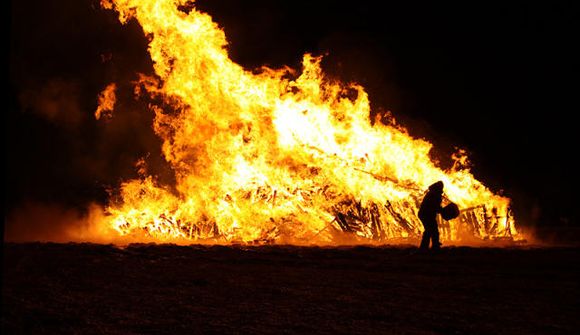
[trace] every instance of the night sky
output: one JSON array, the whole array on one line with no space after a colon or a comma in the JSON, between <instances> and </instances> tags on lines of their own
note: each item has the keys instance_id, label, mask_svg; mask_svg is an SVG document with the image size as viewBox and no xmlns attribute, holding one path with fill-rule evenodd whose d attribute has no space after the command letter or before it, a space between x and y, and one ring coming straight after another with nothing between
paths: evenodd
<instances>
[{"instance_id":1,"label":"night sky","mask_svg":"<svg viewBox=\"0 0 580 335\"><path fill-rule=\"evenodd\" d=\"M561 226L578 224L576 185L577 123L573 120L579 109L573 95L577 90L577 54L573 49L578 40L573 28L574 11L567 2L510 3L486 1L443 4L439 2L325 1L292 1L197 1L198 8L209 13L226 32L232 59L249 69L263 65L299 67L303 53L326 54L323 66L330 75L347 82L355 81L363 85L369 94L373 111L390 110L413 136L427 138L437 146L432 156L444 162L457 145L470 153L475 176L495 191L512 197L519 224ZM171 175L161 157L158 140L150 128L152 115L143 102L133 100L130 81L136 79L136 73L153 73L146 49L148 44L135 21L121 27L114 12L99 9L98 1L85 0L37 1L12 1L11 8L9 70L9 102L5 122L7 160L5 197L7 214L28 202L53 203L81 209L90 201L106 202L108 188L117 186L122 179L136 177L134 162L147 154L153 172L169 183ZM118 108L111 122L96 122L93 115L99 92L112 81L120 83Z\"/></svg>"}]
</instances>

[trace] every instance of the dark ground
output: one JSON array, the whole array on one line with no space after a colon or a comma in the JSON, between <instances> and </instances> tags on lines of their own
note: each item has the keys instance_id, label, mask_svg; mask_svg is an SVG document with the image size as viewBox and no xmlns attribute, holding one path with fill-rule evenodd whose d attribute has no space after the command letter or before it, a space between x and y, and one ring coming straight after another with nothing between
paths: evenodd
<instances>
[{"instance_id":1,"label":"dark ground","mask_svg":"<svg viewBox=\"0 0 580 335\"><path fill-rule=\"evenodd\" d=\"M578 334L580 330L580 272L578 266L580 248L569 247L549 248L516 247L512 248L446 248L438 255L417 254L414 247L369 247L313 248L281 246L245 247L150 245L131 245L125 248L118 248L110 245L32 243L28 244L6 244L4 248L2 298L2 334L49 334L224 333L260 333L471 334Z\"/></svg>"}]
</instances>

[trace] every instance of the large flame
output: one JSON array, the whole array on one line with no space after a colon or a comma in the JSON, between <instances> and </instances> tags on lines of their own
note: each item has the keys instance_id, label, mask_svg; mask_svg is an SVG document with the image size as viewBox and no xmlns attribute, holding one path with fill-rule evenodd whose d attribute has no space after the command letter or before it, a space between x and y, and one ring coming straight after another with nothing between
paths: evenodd
<instances>
[{"instance_id":1,"label":"large flame","mask_svg":"<svg viewBox=\"0 0 580 335\"><path fill-rule=\"evenodd\" d=\"M247 71L228 57L225 34L209 15L192 8L187 14L178 7L191 1L180 0L103 0L102 7L117 10L121 23L136 18L149 40L149 52L154 63L155 77L141 77L138 88L163 101L162 105L151 105L155 113L154 130L163 141L162 152L175 173L176 186L161 186L152 175L124 182L120 189L120 200L110 205L108 224L123 235L143 236L162 241L175 239L223 241L298 243L341 243L345 235L359 240L383 242L420 236L423 228L416 214L425 189L435 181L443 180L447 197L464 209L459 219L443 223L443 239L456 240L466 235L488 238L516 235L508 199L494 194L459 163L466 158L462 153L454 158L458 164L445 172L428 157L432 146L428 141L413 138L401 127L376 122L371 126L368 96L362 86L331 81L321 70L321 58L305 54L301 73L288 68Z\"/></svg>"}]
</instances>

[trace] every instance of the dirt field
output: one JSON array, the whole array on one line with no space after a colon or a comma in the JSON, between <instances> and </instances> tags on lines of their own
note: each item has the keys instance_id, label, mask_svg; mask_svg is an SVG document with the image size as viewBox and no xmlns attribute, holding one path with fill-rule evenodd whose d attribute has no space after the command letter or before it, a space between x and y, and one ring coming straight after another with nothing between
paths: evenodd
<instances>
[{"instance_id":1,"label":"dirt field","mask_svg":"<svg viewBox=\"0 0 580 335\"><path fill-rule=\"evenodd\" d=\"M250 247L135 245L119 248L110 245L30 243L4 245L2 285L2 334L174 334L178 333L307 334L580 334L580 248L482 248L452 247L443 249L439 254L419 254L415 247L365 247L315 248L276 246Z\"/></svg>"}]
</instances>

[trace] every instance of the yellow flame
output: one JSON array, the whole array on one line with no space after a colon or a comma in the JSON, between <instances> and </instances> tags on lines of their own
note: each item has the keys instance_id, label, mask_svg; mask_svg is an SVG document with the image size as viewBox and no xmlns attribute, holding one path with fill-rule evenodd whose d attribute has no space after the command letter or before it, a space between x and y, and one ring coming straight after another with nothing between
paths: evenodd
<instances>
[{"instance_id":1,"label":"yellow flame","mask_svg":"<svg viewBox=\"0 0 580 335\"><path fill-rule=\"evenodd\" d=\"M116 88L117 88L115 83L110 83L112 84L107 85L103 91L99 94L98 101L98 106L95 112L95 117L98 121L102 116L107 116L108 118L112 118L112 114L116 101Z\"/></svg>"},{"instance_id":2,"label":"yellow flame","mask_svg":"<svg viewBox=\"0 0 580 335\"><path fill-rule=\"evenodd\" d=\"M178 10L178 5L191 2L174 0L108 0L102 2L103 7L116 10L122 23L136 18L149 40L149 52L153 61L156 77L142 76L138 87L153 96L164 98L164 106L151 106L155 112L154 130L163 141L162 152L175 173L176 187L160 185L152 175L124 182L120 188L120 199L109 207L109 224L121 234L147 237L162 241L177 239L224 241L296 243L340 243L346 235L367 241L389 241L420 236L423 228L416 215L424 190L435 181L443 180L446 195L465 210L459 218L442 224L443 240L458 240L467 233L480 239L517 235L509 209L509 199L495 194L474 178L466 166L466 154L460 151L453 159L458 163L448 171L443 170L428 158L432 145L425 140L412 138L403 128L378 122L371 127L368 95L361 86L333 81L325 76L320 66L321 58L304 54L301 73L288 68L278 69L263 68L251 73L229 59L225 34L208 14L192 9L188 14Z\"/></svg>"}]
</instances>

